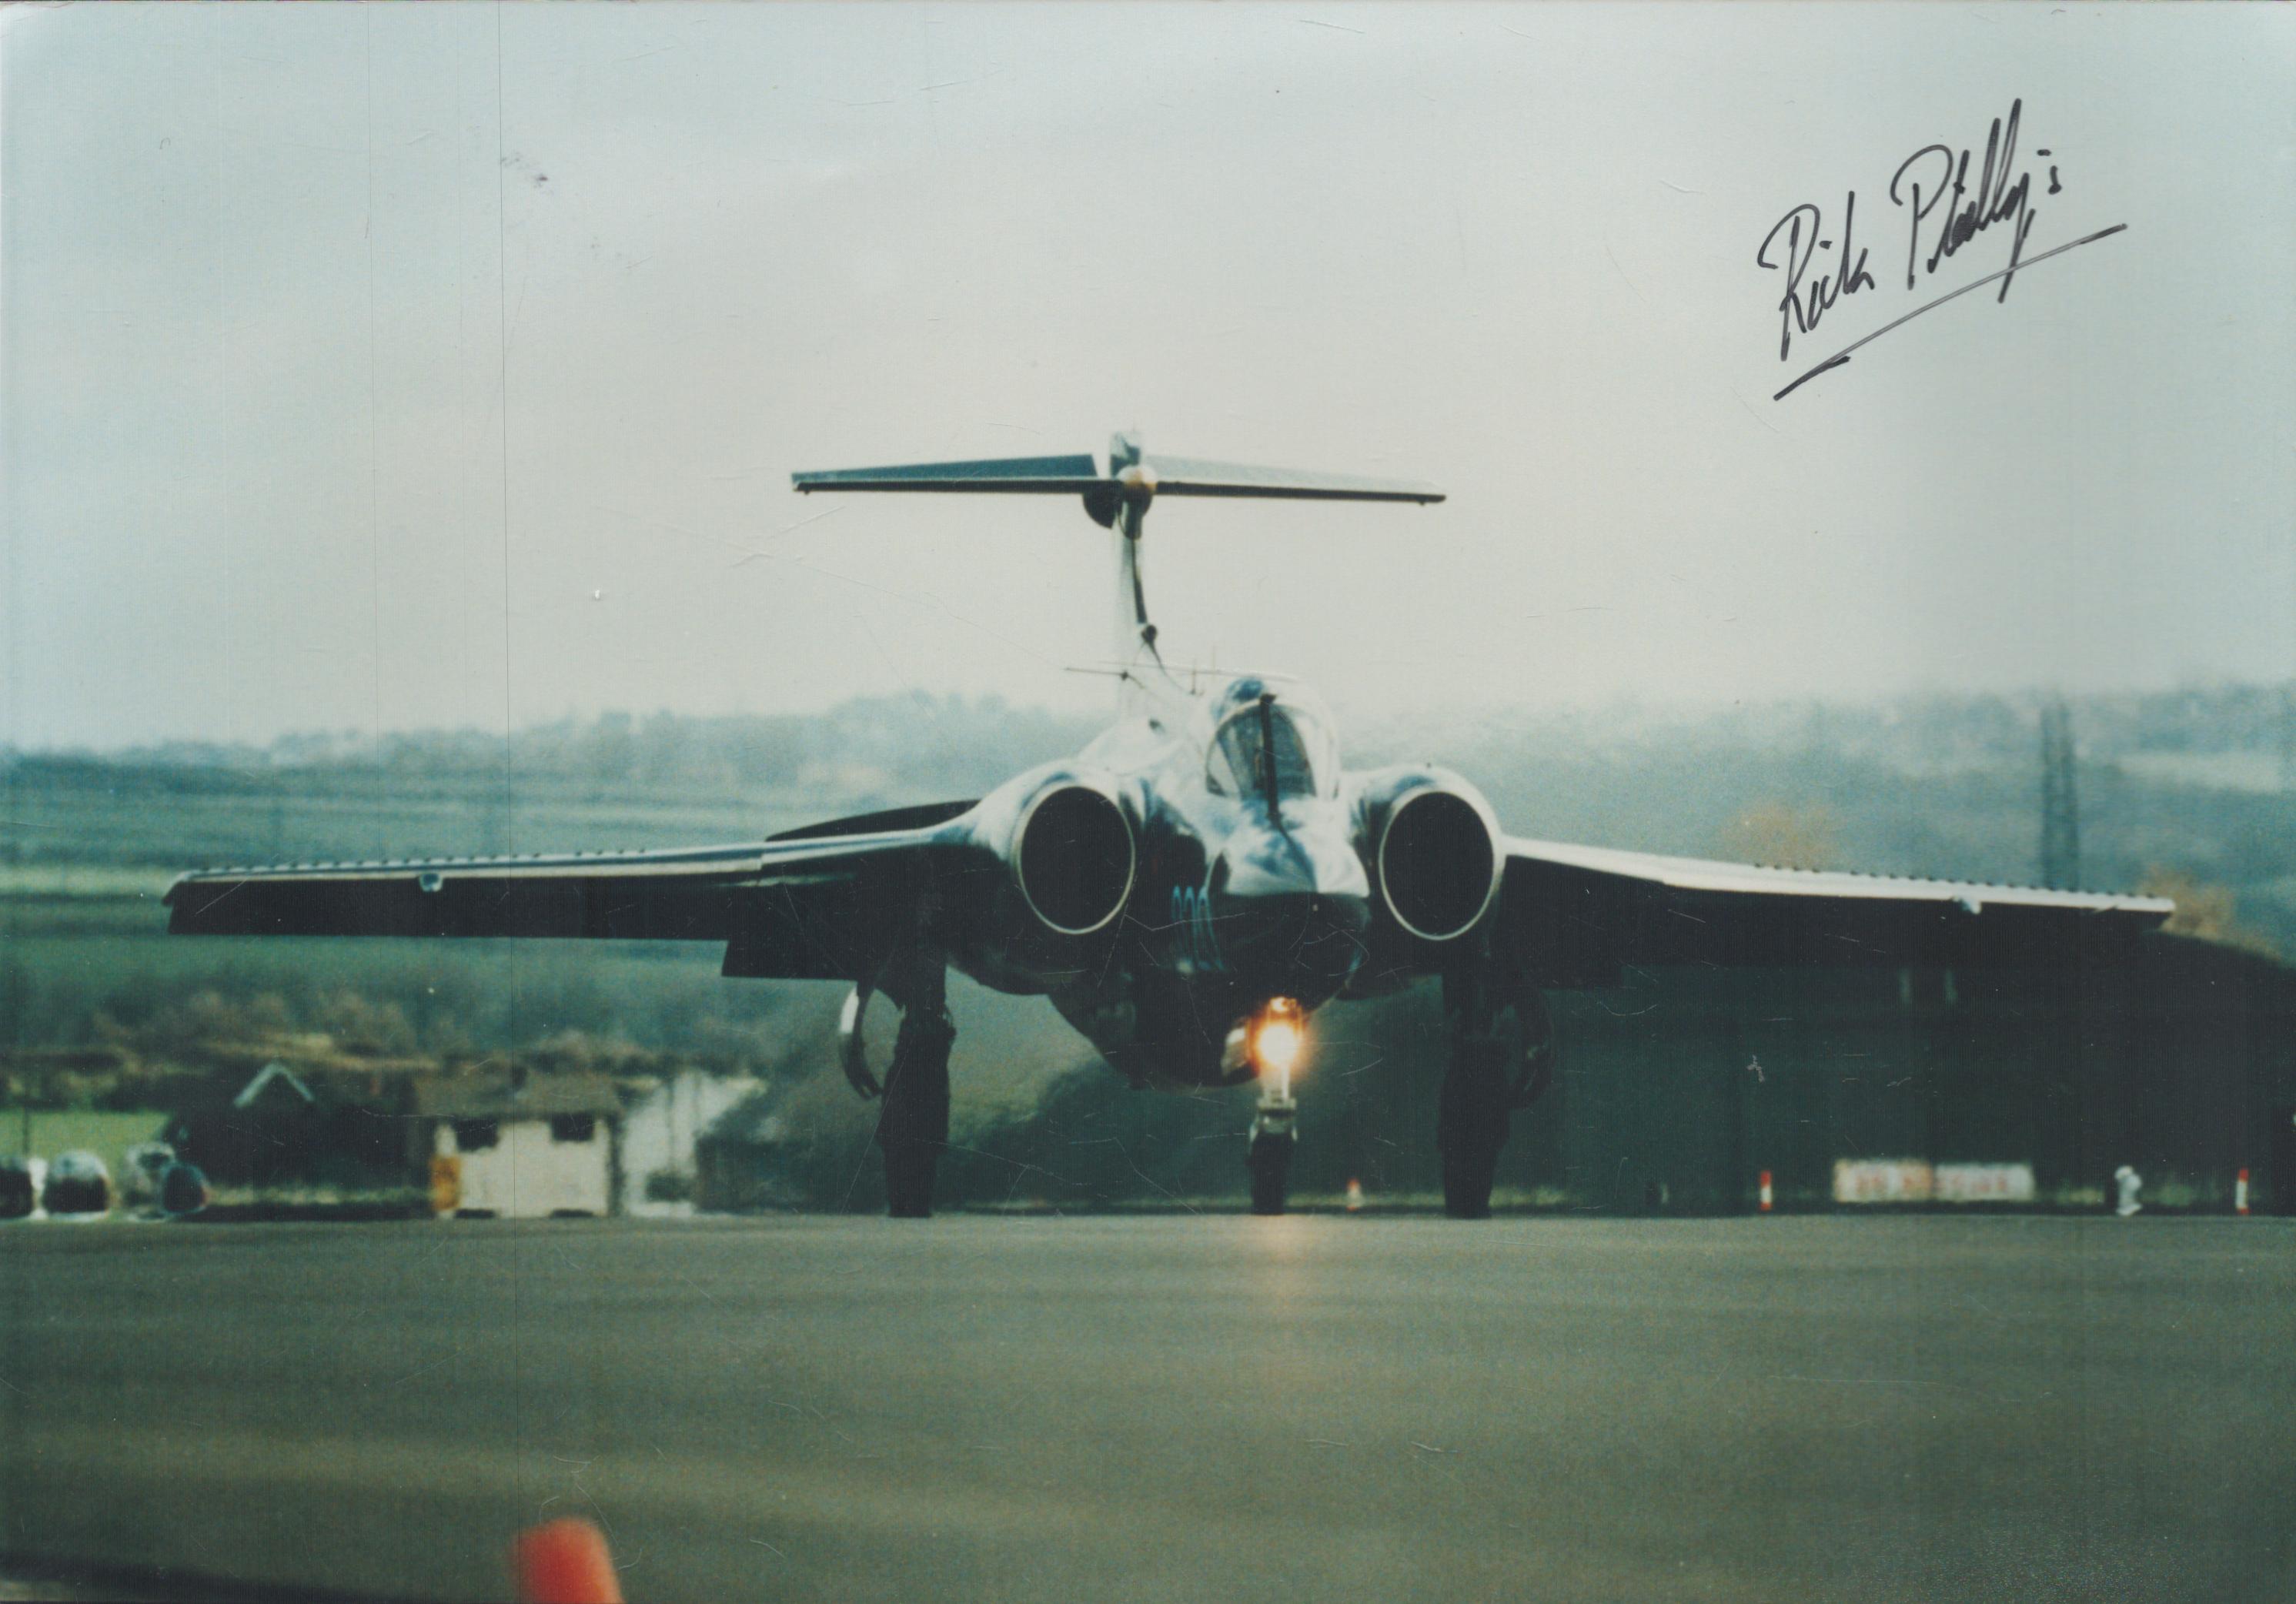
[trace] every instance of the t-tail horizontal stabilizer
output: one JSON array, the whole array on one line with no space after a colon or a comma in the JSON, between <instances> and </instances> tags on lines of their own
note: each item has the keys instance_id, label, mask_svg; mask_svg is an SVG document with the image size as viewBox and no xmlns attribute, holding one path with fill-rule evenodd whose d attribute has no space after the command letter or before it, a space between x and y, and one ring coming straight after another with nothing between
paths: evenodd
<instances>
[{"instance_id":1,"label":"t-tail horizontal stabilizer","mask_svg":"<svg viewBox=\"0 0 2296 1604\"><path fill-rule=\"evenodd\" d=\"M1091 454L1062 456L993 459L794 473L793 483L800 493L824 490L970 492L973 493L1086 494L1109 483Z\"/></svg>"},{"instance_id":2,"label":"t-tail horizontal stabilizer","mask_svg":"<svg viewBox=\"0 0 2296 1604\"><path fill-rule=\"evenodd\" d=\"M1136 438L1120 434L1113 439L1105 472L1090 454L994 459L795 473L793 486L800 494L824 490L1078 495L1103 527L1114 525L1121 508L1163 496L1437 503L1445 499L1444 492L1424 482L1256 466L1144 454Z\"/></svg>"}]
</instances>

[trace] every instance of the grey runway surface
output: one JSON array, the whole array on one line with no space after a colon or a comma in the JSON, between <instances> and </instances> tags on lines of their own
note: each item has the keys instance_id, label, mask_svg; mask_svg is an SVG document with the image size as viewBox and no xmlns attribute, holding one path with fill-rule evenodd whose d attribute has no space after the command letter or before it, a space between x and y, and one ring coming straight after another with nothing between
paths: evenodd
<instances>
[{"instance_id":1,"label":"grey runway surface","mask_svg":"<svg viewBox=\"0 0 2296 1604\"><path fill-rule=\"evenodd\" d=\"M0 1552L387 1597L504 1598L502 1545L523 1524L576 1512L607 1527L630 1600L1523 1599L2260 1600L2296 1597L2296 1231L2279 1220L1786 1218L1704 1222L1155 1217L12 1228L0 1234Z\"/></svg>"}]
</instances>

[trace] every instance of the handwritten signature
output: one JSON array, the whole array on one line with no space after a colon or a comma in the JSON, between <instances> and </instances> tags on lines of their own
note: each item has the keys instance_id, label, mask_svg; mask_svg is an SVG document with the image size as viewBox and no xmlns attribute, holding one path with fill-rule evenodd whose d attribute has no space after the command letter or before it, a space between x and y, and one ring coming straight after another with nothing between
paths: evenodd
<instances>
[{"instance_id":1,"label":"handwritten signature","mask_svg":"<svg viewBox=\"0 0 2296 1604\"><path fill-rule=\"evenodd\" d=\"M1890 183L1887 198L1902 211L1906 235L1905 286L1909 291L1988 232L2006 225L2006 265L1900 316L1802 373L1773 397L1778 400L1818 374L1845 364L1857 348L1961 294L1997 280L1997 304L2005 299L2016 274L2025 266L2124 230L2118 224L2028 258L2023 252L2037 215L2033 176L2016 154L2022 102L2018 99L2005 119L1994 119L1973 177L1974 151L1937 143L1923 146L1900 164ZM1865 248L1855 241L1857 192L1849 191L1842 210L1839 242L1826 235L1821 208L1807 202L1793 207L1770 228L1757 253L1755 266L1786 275L1780 301L1780 361L1789 360L1796 334L1809 335L1833 307L1851 295L1879 291ZM2057 165L2049 163L2046 195L2057 195L2063 188ZM2041 148L2035 156L2048 160L2054 152Z\"/></svg>"}]
</instances>

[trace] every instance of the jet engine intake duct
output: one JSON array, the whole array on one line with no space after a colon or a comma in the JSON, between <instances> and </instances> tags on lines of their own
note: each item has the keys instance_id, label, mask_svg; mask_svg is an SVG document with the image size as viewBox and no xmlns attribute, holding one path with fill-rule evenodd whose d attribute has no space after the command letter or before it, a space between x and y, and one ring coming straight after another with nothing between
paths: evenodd
<instances>
[{"instance_id":1,"label":"jet engine intake duct","mask_svg":"<svg viewBox=\"0 0 2296 1604\"><path fill-rule=\"evenodd\" d=\"M1503 864L1499 845L1485 810L1466 796L1447 789L1431 786L1406 793L1390 808L1376 851L1377 885L1388 910L1406 932L1427 941L1450 941L1476 927L1496 894Z\"/></svg>"},{"instance_id":2,"label":"jet engine intake duct","mask_svg":"<svg viewBox=\"0 0 2296 1604\"><path fill-rule=\"evenodd\" d=\"M1131 824L1119 801L1097 787L1072 782L1048 787L1030 802L1014 837L1013 861L1018 884L1032 912L1052 932L1079 937L1102 929L1117 918L1130 896L1136 868L1136 848Z\"/></svg>"}]
</instances>

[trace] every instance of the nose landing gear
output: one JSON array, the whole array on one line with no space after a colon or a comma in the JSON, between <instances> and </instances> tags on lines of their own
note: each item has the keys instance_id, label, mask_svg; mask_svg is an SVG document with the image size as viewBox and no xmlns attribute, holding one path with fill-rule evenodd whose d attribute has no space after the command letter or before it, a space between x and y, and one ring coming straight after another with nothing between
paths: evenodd
<instances>
[{"instance_id":1,"label":"nose landing gear","mask_svg":"<svg viewBox=\"0 0 2296 1604\"><path fill-rule=\"evenodd\" d=\"M1279 1107L1264 1098L1251 1127L1245 1163L1250 1178L1251 1213L1262 1215L1281 1215L1286 1209L1288 1174L1296 1138L1292 1125L1297 1105L1287 1098Z\"/></svg>"},{"instance_id":2,"label":"nose landing gear","mask_svg":"<svg viewBox=\"0 0 2296 1604\"><path fill-rule=\"evenodd\" d=\"M1304 1040L1303 1023L1297 1003L1277 998L1258 1019L1230 1033L1229 1057L1257 1065L1261 1093L1249 1137L1245 1163L1250 1180L1251 1213L1262 1215L1279 1215L1286 1211L1288 1173L1296 1142L1297 1102L1292 1093L1292 1075Z\"/></svg>"}]
</instances>

